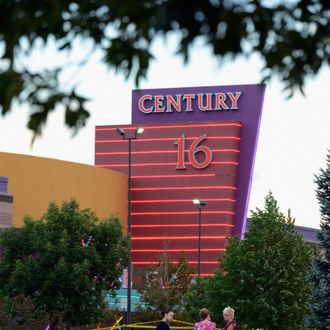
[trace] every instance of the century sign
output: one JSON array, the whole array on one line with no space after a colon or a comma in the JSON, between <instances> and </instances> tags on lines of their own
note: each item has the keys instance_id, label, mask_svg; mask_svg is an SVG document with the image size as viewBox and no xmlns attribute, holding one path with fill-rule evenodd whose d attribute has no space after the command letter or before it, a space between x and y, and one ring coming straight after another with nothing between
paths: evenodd
<instances>
[{"instance_id":1,"label":"century sign","mask_svg":"<svg viewBox=\"0 0 330 330\"><path fill-rule=\"evenodd\" d=\"M239 110L238 102L243 92L218 92L216 93L183 94L169 95L159 95L145 94L139 97L137 101L139 111L145 114L157 113L172 112L174 111L179 112L183 111L188 112L192 112L196 108L201 111L224 110Z\"/></svg>"},{"instance_id":2,"label":"century sign","mask_svg":"<svg viewBox=\"0 0 330 330\"><path fill-rule=\"evenodd\" d=\"M192 87L136 90L132 91L132 125L142 125L146 123L179 123L200 122L221 121L228 122L237 121L242 124L240 146L240 164L237 175L237 201L235 212L233 234L242 237L244 236L249 197L255 156L261 118L262 108L266 85L252 84L250 85L239 85ZM182 134L175 139L177 140L180 138Z\"/></svg>"}]
</instances>

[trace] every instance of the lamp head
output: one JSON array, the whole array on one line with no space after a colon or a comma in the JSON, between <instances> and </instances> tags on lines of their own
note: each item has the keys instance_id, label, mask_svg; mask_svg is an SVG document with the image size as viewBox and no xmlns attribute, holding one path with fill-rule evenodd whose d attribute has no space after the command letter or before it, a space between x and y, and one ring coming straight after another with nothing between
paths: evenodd
<instances>
[{"instance_id":1,"label":"lamp head","mask_svg":"<svg viewBox=\"0 0 330 330\"><path fill-rule=\"evenodd\" d=\"M197 199L193 199L193 203L198 207L206 206L207 204L207 202L206 201L202 201L196 198Z\"/></svg>"},{"instance_id":2,"label":"lamp head","mask_svg":"<svg viewBox=\"0 0 330 330\"><path fill-rule=\"evenodd\" d=\"M135 133L135 137L136 137L144 132L144 128L142 127L138 127L137 129L136 127Z\"/></svg>"},{"instance_id":3,"label":"lamp head","mask_svg":"<svg viewBox=\"0 0 330 330\"><path fill-rule=\"evenodd\" d=\"M123 129L119 128L118 129L117 127L116 132L123 137L125 136L125 131Z\"/></svg>"}]
</instances>

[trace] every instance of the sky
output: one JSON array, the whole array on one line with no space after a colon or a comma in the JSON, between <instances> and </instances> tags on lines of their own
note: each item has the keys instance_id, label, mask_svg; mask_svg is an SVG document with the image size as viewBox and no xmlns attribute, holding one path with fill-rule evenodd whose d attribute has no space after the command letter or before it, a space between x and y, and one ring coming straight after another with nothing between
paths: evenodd
<instances>
[{"instance_id":1,"label":"sky","mask_svg":"<svg viewBox=\"0 0 330 330\"><path fill-rule=\"evenodd\" d=\"M297 226L318 228L320 221L319 207L315 195L314 175L319 173L320 168L325 168L327 151L330 147L330 107L326 97L329 90L330 73L328 68L323 68L317 76L308 80L305 89L305 97L298 90L292 99L287 99L282 86L276 77L267 84L251 190L249 209L263 208L265 196L272 191L281 211L286 214L289 208ZM97 52L90 56L87 66L79 69L69 70L61 77L66 87L75 83L79 84L78 92L90 98L88 105L91 116L86 126L73 137L71 131L64 126L64 111L60 108L51 114L43 133L31 147L32 133L26 129L29 111L25 105L15 105L13 111L4 117L0 117L0 151L45 157L93 165L94 161L94 141L96 125L122 125L131 123L131 91L136 88L132 78L126 81L121 74L117 74L102 63L101 54ZM141 82L140 88L164 88L255 84L261 81L261 61L256 55L248 58L227 59L221 63L211 55L210 50L198 43L193 47L189 63L185 65L181 57L175 55L175 40L170 38L166 41L158 39L152 49L156 57L150 66L147 79ZM26 61L33 68L71 63L91 50L89 43L81 43L72 57L57 54L51 44L45 50L37 49Z\"/></svg>"}]
</instances>

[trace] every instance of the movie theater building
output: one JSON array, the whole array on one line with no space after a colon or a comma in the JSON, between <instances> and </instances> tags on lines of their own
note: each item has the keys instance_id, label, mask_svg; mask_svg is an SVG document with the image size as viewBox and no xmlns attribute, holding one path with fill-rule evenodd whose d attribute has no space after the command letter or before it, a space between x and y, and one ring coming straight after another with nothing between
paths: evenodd
<instances>
[{"instance_id":1,"label":"movie theater building","mask_svg":"<svg viewBox=\"0 0 330 330\"><path fill-rule=\"evenodd\" d=\"M10 153L0 152L0 229L11 227L21 228L26 215L39 220L47 209L50 202L54 202L60 205L65 201L74 198L79 202L80 208L91 208L100 219L108 218L110 214L116 214L122 219L124 228L126 227L127 211L127 176L118 172L97 168L93 166L58 160L40 157Z\"/></svg>"},{"instance_id":2,"label":"movie theater building","mask_svg":"<svg viewBox=\"0 0 330 330\"><path fill-rule=\"evenodd\" d=\"M246 229L247 211L265 87L261 85L238 85L189 88L137 90L132 92L132 125L104 125L95 127L95 166L86 165L46 158L0 152L0 228L22 227L24 217L28 215L37 220L47 211L48 203L53 201L59 204L73 197L78 200L81 208L91 208L101 220L117 213L126 229L128 208L128 140L118 133L125 131L126 137L133 137L137 127L144 127L144 133L131 141L131 198L132 260L135 275L141 273L149 266L156 263L159 254L166 251L175 263L184 251L189 263L196 269L200 258L201 275L211 275L225 250L228 236L236 235L243 238ZM309 243L316 243L316 229L295 227ZM196 207L192 200L197 198L207 205Z\"/></svg>"},{"instance_id":3,"label":"movie theater building","mask_svg":"<svg viewBox=\"0 0 330 330\"><path fill-rule=\"evenodd\" d=\"M265 90L265 85L240 85L236 86L221 86L138 90L132 91L132 124L119 126L104 125L95 127L95 166L128 174L128 159L131 159L131 198L132 260L135 270L147 267L157 260L157 256L164 251L170 254L172 260L176 262L183 251L191 265L197 268L199 251L200 259L201 275L211 275L218 264L219 257L225 252L227 242L226 237L233 235L243 237L245 232L247 211L263 101ZM144 127L144 133L131 141L131 150L129 155L127 139L123 139L123 135L133 137L137 127ZM193 199L198 199L207 205L198 208L192 203Z\"/></svg>"}]
</instances>

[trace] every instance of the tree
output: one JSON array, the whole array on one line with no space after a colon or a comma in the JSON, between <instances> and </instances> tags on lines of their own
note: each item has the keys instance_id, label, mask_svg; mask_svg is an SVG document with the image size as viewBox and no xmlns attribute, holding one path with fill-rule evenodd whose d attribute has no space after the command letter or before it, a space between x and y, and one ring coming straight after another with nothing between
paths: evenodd
<instances>
[{"instance_id":1,"label":"tree","mask_svg":"<svg viewBox=\"0 0 330 330\"><path fill-rule=\"evenodd\" d=\"M159 256L159 261L157 267L147 272L143 285L140 289L141 297L141 301L147 305L147 309L160 312L159 311L168 309L172 309L178 312L182 307L182 297L188 289L191 279L191 275L194 271L188 264L186 259L183 255L179 260L177 264L174 264L171 260L169 255L165 252Z\"/></svg>"},{"instance_id":2,"label":"tree","mask_svg":"<svg viewBox=\"0 0 330 330\"><path fill-rule=\"evenodd\" d=\"M249 328L301 330L305 328L304 323L311 298L311 285L307 278L310 267L313 250L294 229L294 221L289 214L286 216L280 212L276 201L271 193L265 198L265 206L264 210L257 209L253 211L245 238L242 242L237 238L231 238L221 265L222 271L217 273L215 277L210 279L209 293L210 307L213 314L219 322L222 317L222 309L229 305L237 311L237 316L241 324L245 324Z\"/></svg>"},{"instance_id":3,"label":"tree","mask_svg":"<svg viewBox=\"0 0 330 330\"><path fill-rule=\"evenodd\" d=\"M19 295L13 298L0 299L0 330L44 330L48 320L48 316L44 313L36 309L31 299L26 297Z\"/></svg>"},{"instance_id":4,"label":"tree","mask_svg":"<svg viewBox=\"0 0 330 330\"><path fill-rule=\"evenodd\" d=\"M184 296L184 308L188 316L190 321L194 322L198 319L199 315L199 311L206 306L209 306L208 299L208 292L207 288L209 287L208 283L209 277L196 277L192 282L188 290Z\"/></svg>"},{"instance_id":5,"label":"tree","mask_svg":"<svg viewBox=\"0 0 330 330\"><path fill-rule=\"evenodd\" d=\"M69 325L75 325L91 323L99 320L105 307L105 295L109 290L113 292L120 287L119 279L128 261L128 240L123 234L119 219L113 216L101 223L90 209L80 209L77 201L73 200L63 203L61 207L51 202L47 211L40 220L26 218L22 230L9 229L0 233L0 245L3 249L0 261L0 297L14 297L21 294L32 299L35 306L51 315L62 315L65 323Z\"/></svg>"},{"instance_id":6,"label":"tree","mask_svg":"<svg viewBox=\"0 0 330 330\"><path fill-rule=\"evenodd\" d=\"M30 69L29 57L33 51L47 45L50 41L56 44L58 52L69 54L81 41L86 43L88 50L78 65L84 65L94 50L101 51L105 64L123 73L125 77L134 76L137 83L146 76L150 61L156 56L150 52L155 38L173 33L177 34L178 54L182 55L186 63L189 59L191 46L200 38L212 49L214 56L220 59L241 55L248 56L254 53L258 54L264 62L263 79L268 80L276 74L292 94L297 86L302 89L308 77L316 75L323 64L329 66L329 0L304 0L271 2L252 0L248 1L194 0L164 0L160 1L146 0L138 1L134 0L116 1L111 0L75 1L54 0L44 1L4 1L0 2L0 107L3 115L12 109L13 102L18 100L28 105L32 112L27 126L36 134L40 133L49 113L60 104L65 108L65 124L76 130L84 125L89 115L86 106L86 98L78 93L75 85L64 86L59 83L65 64L54 67L54 63L43 68Z\"/></svg>"},{"instance_id":7,"label":"tree","mask_svg":"<svg viewBox=\"0 0 330 330\"><path fill-rule=\"evenodd\" d=\"M309 318L309 322L310 326L316 329L330 329L330 153L327 154L327 164L326 169L321 169L319 174L316 178L315 181L317 185L316 192L317 198L319 202L321 215L322 219L320 224L321 230L318 234L318 238L322 251L321 256L315 257L313 260L313 265L311 275L313 286L313 302L311 305L311 314Z\"/></svg>"}]
</instances>

